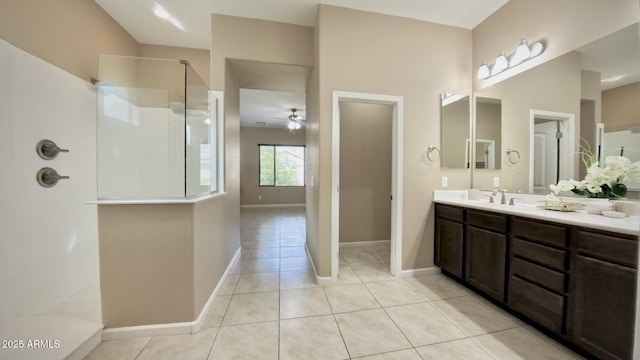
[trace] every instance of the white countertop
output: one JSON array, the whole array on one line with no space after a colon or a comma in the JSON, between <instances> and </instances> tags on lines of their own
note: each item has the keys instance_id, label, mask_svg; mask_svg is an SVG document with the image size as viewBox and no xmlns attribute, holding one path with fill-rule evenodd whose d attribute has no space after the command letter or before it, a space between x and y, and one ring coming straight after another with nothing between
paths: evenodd
<instances>
[{"instance_id":1,"label":"white countertop","mask_svg":"<svg viewBox=\"0 0 640 360\"><path fill-rule=\"evenodd\" d=\"M436 190L434 193L433 201L437 203L452 205L468 208L489 211L511 215L584 227L630 235L640 236L640 218L636 217L611 218L600 215L589 214L584 211L580 210L572 212L565 212L548 210L536 205L537 201L546 199L545 196L541 195L510 193L506 194L507 202L511 197L516 198L516 206L504 205L499 204L499 196L496 196L498 203L494 204L489 203L488 197L484 196L477 200L468 200L468 190Z\"/></svg>"},{"instance_id":2,"label":"white countertop","mask_svg":"<svg viewBox=\"0 0 640 360\"><path fill-rule=\"evenodd\" d=\"M209 193L189 198L156 198L122 199L100 199L95 201L87 202L87 204L108 205L154 205L177 204L195 204L203 201L220 197L226 196L226 191L221 193Z\"/></svg>"}]
</instances>

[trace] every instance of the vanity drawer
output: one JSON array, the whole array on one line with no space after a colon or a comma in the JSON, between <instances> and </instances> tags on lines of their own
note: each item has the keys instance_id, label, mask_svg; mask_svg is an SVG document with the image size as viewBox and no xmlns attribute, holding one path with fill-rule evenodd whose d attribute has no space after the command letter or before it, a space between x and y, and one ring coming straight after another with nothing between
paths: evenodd
<instances>
[{"instance_id":1,"label":"vanity drawer","mask_svg":"<svg viewBox=\"0 0 640 360\"><path fill-rule=\"evenodd\" d=\"M523 240L516 238L511 238L511 251L513 255L533 261L547 266L553 269L561 271L565 270L566 255L566 251L553 248Z\"/></svg>"},{"instance_id":2,"label":"vanity drawer","mask_svg":"<svg viewBox=\"0 0 640 360\"><path fill-rule=\"evenodd\" d=\"M564 297L521 279L515 276L511 276L509 280L508 305L514 310L550 330L558 334L562 334L563 312L565 299Z\"/></svg>"},{"instance_id":3,"label":"vanity drawer","mask_svg":"<svg viewBox=\"0 0 640 360\"><path fill-rule=\"evenodd\" d=\"M507 229L507 217L500 215L496 215L488 213L468 210L467 215L467 223L478 227L503 233L505 233Z\"/></svg>"},{"instance_id":4,"label":"vanity drawer","mask_svg":"<svg viewBox=\"0 0 640 360\"><path fill-rule=\"evenodd\" d=\"M627 266L637 268L638 243L637 238L627 237L620 235L619 236L593 232L581 229L577 229L577 245L579 252Z\"/></svg>"},{"instance_id":5,"label":"vanity drawer","mask_svg":"<svg viewBox=\"0 0 640 360\"><path fill-rule=\"evenodd\" d=\"M464 218L464 209L459 207L452 206L440 204L436 204L436 216L459 222L463 222Z\"/></svg>"},{"instance_id":6,"label":"vanity drawer","mask_svg":"<svg viewBox=\"0 0 640 360\"><path fill-rule=\"evenodd\" d=\"M541 222L522 219L520 218L512 218L511 223L511 231L512 235L556 247L568 247L567 238L567 228L563 226L559 226Z\"/></svg>"},{"instance_id":7,"label":"vanity drawer","mask_svg":"<svg viewBox=\"0 0 640 360\"><path fill-rule=\"evenodd\" d=\"M518 258L514 257L511 264L511 274L521 277L543 286L551 290L561 293L565 292L565 274L547 268Z\"/></svg>"}]
</instances>

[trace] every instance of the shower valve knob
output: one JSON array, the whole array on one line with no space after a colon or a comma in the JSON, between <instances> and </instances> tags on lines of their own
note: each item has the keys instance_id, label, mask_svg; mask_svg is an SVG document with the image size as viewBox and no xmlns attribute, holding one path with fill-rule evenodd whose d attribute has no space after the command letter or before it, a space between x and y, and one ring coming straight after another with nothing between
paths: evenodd
<instances>
[{"instance_id":1,"label":"shower valve knob","mask_svg":"<svg viewBox=\"0 0 640 360\"><path fill-rule=\"evenodd\" d=\"M63 149L57 146L52 140L45 139L38 142L36 146L36 151L41 158L47 160L51 160L55 158L60 152L69 152L69 149Z\"/></svg>"},{"instance_id":2,"label":"shower valve knob","mask_svg":"<svg viewBox=\"0 0 640 360\"><path fill-rule=\"evenodd\" d=\"M56 170L48 167L44 167L37 172L36 178L38 183L45 188L49 188L55 186L59 180L65 179L69 179L71 177L67 176L59 175Z\"/></svg>"}]
</instances>

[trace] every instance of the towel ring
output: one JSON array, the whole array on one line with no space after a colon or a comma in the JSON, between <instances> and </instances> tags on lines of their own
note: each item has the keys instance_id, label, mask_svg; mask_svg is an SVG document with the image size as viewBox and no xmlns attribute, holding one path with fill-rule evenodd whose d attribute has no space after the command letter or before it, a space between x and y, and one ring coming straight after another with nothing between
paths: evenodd
<instances>
[{"instance_id":1,"label":"towel ring","mask_svg":"<svg viewBox=\"0 0 640 360\"><path fill-rule=\"evenodd\" d=\"M506 152L508 161L512 164L517 164L520 160L520 155L518 151L517 150L507 149Z\"/></svg>"},{"instance_id":2,"label":"towel ring","mask_svg":"<svg viewBox=\"0 0 640 360\"><path fill-rule=\"evenodd\" d=\"M428 147L426 154L426 158L431 162L436 162L440 160L440 149L437 147L432 145Z\"/></svg>"}]
</instances>

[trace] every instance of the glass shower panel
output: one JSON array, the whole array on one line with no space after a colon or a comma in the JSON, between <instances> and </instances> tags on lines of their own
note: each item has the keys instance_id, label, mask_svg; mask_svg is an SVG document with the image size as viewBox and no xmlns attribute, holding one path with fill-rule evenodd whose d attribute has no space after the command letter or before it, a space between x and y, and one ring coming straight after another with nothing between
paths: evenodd
<instances>
[{"instance_id":1,"label":"glass shower panel","mask_svg":"<svg viewBox=\"0 0 640 360\"><path fill-rule=\"evenodd\" d=\"M104 199L151 198L184 198L185 191L185 65L176 60L170 60L101 55L99 59L98 114L97 134L98 138L98 197Z\"/></svg>"},{"instance_id":2,"label":"glass shower panel","mask_svg":"<svg viewBox=\"0 0 640 360\"><path fill-rule=\"evenodd\" d=\"M189 197L217 190L217 168L215 154L216 145L215 141L216 119L215 120L216 110L210 103L209 94L208 88L204 82L191 67L186 66L186 147L186 165L185 169L186 175L186 196Z\"/></svg>"}]
</instances>

